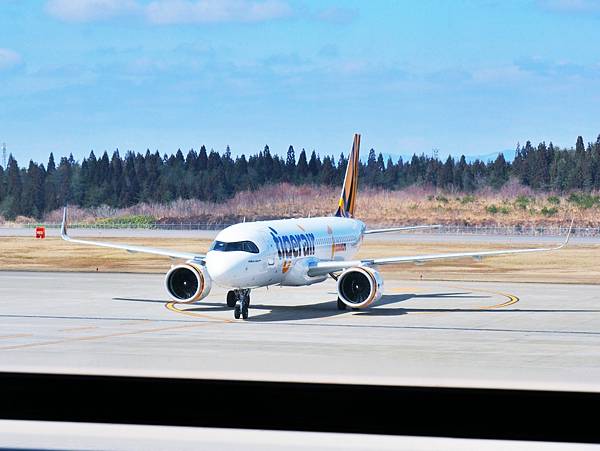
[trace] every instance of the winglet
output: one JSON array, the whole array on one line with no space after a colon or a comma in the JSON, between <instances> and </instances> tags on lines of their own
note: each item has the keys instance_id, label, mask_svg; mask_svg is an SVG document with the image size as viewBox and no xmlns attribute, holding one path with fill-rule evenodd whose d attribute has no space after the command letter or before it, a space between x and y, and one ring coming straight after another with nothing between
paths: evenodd
<instances>
[{"instance_id":1,"label":"winglet","mask_svg":"<svg viewBox=\"0 0 600 451\"><path fill-rule=\"evenodd\" d=\"M573 216L568 230L568 232L564 242L559 246L558 245L557 249L560 249L566 246L568 243L570 239L574 222L574 218Z\"/></svg>"},{"instance_id":2,"label":"winglet","mask_svg":"<svg viewBox=\"0 0 600 451\"><path fill-rule=\"evenodd\" d=\"M67 233L67 206L65 206L64 209L63 213L63 217L61 227L61 238L64 240L70 240L70 238Z\"/></svg>"}]
</instances>

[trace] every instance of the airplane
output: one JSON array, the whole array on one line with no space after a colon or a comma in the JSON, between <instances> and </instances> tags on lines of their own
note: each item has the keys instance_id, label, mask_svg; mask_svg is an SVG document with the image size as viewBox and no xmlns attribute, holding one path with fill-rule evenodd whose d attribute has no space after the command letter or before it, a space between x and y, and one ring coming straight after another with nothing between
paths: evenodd
<instances>
[{"instance_id":1,"label":"airplane","mask_svg":"<svg viewBox=\"0 0 600 451\"><path fill-rule=\"evenodd\" d=\"M234 319L248 319L251 289L273 285L288 286L304 286L322 282L331 276L337 283L337 309L364 309L382 298L383 280L378 270L379 266L406 263L422 264L426 262L470 257L479 260L486 257L526 253L554 251L563 248L569 242L573 221L563 244L553 247L546 247L404 256L368 259L353 259L366 235L438 227L439 225L404 226L369 230L363 222L355 218L359 162L360 135L355 133L337 209L332 216L259 221L238 223L220 231L205 254L72 238L67 234L67 206L64 210L61 231L62 239L74 243L120 249L135 253L147 253L185 260L185 262L172 266L165 276L165 288L171 298L178 303L194 303L208 297L213 283L228 289L226 305L234 310Z\"/></svg>"}]
</instances>

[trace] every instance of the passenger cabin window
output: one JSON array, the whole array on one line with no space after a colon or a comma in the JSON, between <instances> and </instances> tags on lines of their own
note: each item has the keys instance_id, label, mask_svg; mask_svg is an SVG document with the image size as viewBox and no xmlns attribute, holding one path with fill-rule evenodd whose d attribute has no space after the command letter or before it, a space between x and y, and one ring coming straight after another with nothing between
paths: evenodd
<instances>
[{"instance_id":1,"label":"passenger cabin window","mask_svg":"<svg viewBox=\"0 0 600 451\"><path fill-rule=\"evenodd\" d=\"M230 242L214 241L209 250L225 252L240 251L257 254L259 250L256 244L251 241Z\"/></svg>"}]
</instances>

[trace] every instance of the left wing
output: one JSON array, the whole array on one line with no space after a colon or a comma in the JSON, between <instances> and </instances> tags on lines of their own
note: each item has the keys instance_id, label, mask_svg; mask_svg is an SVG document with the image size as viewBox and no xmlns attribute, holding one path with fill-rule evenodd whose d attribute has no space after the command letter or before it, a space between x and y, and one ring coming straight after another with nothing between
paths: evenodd
<instances>
[{"instance_id":1,"label":"left wing","mask_svg":"<svg viewBox=\"0 0 600 451\"><path fill-rule=\"evenodd\" d=\"M126 250L126 251L134 253L146 253L180 259L193 260L201 260L206 256L202 254L197 254L165 249L147 247L115 243L86 240L74 239L69 236L67 232L67 209L65 206L63 214L63 218L61 228L61 237L62 239L70 242L96 246Z\"/></svg>"},{"instance_id":2,"label":"left wing","mask_svg":"<svg viewBox=\"0 0 600 451\"><path fill-rule=\"evenodd\" d=\"M417 226L404 226L389 228L376 229L366 230L363 232L365 235L370 234L384 233L402 231L416 230L421 229L440 228L442 225L421 225Z\"/></svg>"},{"instance_id":3,"label":"left wing","mask_svg":"<svg viewBox=\"0 0 600 451\"><path fill-rule=\"evenodd\" d=\"M411 256L391 257L387 258L346 261L319 261L307 271L309 276L317 276L343 270L351 267L364 266L374 266L403 263L424 263L430 261L470 257L479 260L484 257L539 252L545 252L558 250L566 246L570 238L573 222L572 220L565 241L561 244L554 247L513 249L489 251L468 252L458 253L430 254Z\"/></svg>"}]
</instances>

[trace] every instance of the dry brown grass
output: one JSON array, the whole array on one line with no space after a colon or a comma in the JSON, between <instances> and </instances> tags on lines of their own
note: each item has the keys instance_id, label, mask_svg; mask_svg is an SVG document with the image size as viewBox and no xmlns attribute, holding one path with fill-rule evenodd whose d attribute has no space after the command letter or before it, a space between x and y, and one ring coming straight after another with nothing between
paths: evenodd
<instances>
[{"instance_id":1,"label":"dry brown grass","mask_svg":"<svg viewBox=\"0 0 600 451\"><path fill-rule=\"evenodd\" d=\"M468 259L431 263L422 266L410 265L399 265L382 268L386 278L409 279L420 279L467 280L563 283L581 283L600 284L600 245L571 245L565 249L554 252L489 258L479 262ZM173 262L167 258L141 254L132 254L122 251L67 243L57 238L38 239L21 237L0 238L0 270L69 271L132 272L164 273ZM380 241L372 242L366 241L359 256L363 258L477 250L506 248L511 246L492 246L479 243L430 243L422 244ZM129 238L125 240L112 239L112 241L182 250L205 252L209 245L209 240L193 240L186 238Z\"/></svg>"}]
</instances>

